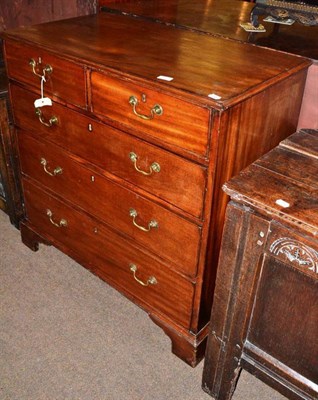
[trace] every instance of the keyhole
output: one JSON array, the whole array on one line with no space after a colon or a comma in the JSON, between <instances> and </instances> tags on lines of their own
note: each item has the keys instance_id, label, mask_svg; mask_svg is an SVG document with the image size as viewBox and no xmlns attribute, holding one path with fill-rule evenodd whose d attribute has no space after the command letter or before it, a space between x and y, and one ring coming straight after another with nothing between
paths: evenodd
<instances>
[{"instance_id":1,"label":"keyhole","mask_svg":"<svg viewBox=\"0 0 318 400\"><path fill-rule=\"evenodd\" d=\"M141 97L142 102L144 102L145 104L146 100L146 94L142 94Z\"/></svg>"}]
</instances>

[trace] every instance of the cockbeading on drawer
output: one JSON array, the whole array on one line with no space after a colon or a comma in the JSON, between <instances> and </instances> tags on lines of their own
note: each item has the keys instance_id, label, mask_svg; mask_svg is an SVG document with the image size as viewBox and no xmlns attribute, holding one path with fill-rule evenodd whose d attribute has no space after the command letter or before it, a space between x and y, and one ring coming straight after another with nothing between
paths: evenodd
<instances>
[{"instance_id":1,"label":"cockbeading on drawer","mask_svg":"<svg viewBox=\"0 0 318 400\"><path fill-rule=\"evenodd\" d=\"M115 78L93 71L91 75L91 86L92 108L93 112L99 115L104 116L126 127L139 131L169 144L186 150L202 156L207 155L210 112L208 108L200 107L188 102L154 90L143 87L134 83Z\"/></svg>"},{"instance_id":2,"label":"cockbeading on drawer","mask_svg":"<svg viewBox=\"0 0 318 400\"><path fill-rule=\"evenodd\" d=\"M27 128L29 133L36 132L35 136L49 141L79 156L105 170L139 187L197 218L202 217L207 172L206 168L167 151L138 139L121 131L99 122L54 102L52 107L42 107L41 112L41 118L48 122L55 118L57 122L48 126L39 121L39 117L34 111L33 103L36 98L36 93L24 89L16 85L11 86L11 95L15 104L14 113L16 124L23 129ZM157 166L152 169L153 164Z\"/></svg>"},{"instance_id":3,"label":"cockbeading on drawer","mask_svg":"<svg viewBox=\"0 0 318 400\"><path fill-rule=\"evenodd\" d=\"M32 225L50 237L57 247L72 247L73 257L80 260L90 269L106 281L117 287L149 312L163 314L176 323L189 328L192 309L192 302L194 294L194 284L168 268L161 262L133 246L131 242L114 233L103 224L59 200L25 178L24 187L28 218Z\"/></svg>"},{"instance_id":4,"label":"cockbeading on drawer","mask_svg":"<svg viewBox=\"0 0 318 400\"><path fill-rule=\"evenodd\" d=\"M84 68L77 64L70 62L40 48L29 46L11 41L6 41L5 48L8 77L33 88L37 90L39 98L41 94L41 80L44 76L44 94L48 96L56 97L82 108L86 108L86 89Z\"/></svg>"},{"instance_id":5,"label":"cockbeading on drawer","mask_svg":"<svg viewBox=\"0 0 318 400\"><path fill-rule=\"evenodd\" d=\"M92 215L105 222L119 233L132 239L163 259L167 260L178 271L186 275L194 277L197 272L198 259L201 236L201 227L185 219L137 193L126 188L99 174L95 174L92 170L84 166L60 148L52 144L40 141L22 131L19 134L19 148L21 156L21 166L23 174L30 177L59 196L85 210ZM54 170L60 172L54 174ZM187 252L183 251L186 246Z\"/></svg>"}]
</instances>

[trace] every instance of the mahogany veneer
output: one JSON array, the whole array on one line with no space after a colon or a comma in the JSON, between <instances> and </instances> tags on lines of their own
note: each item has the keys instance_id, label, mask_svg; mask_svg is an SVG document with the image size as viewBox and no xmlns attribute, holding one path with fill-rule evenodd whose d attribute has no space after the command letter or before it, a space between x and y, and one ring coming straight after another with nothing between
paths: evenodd
<instances>
[{"instance_id":1,"label":"mahogany veneer","mask_svg":"<svg viewBox=\"0 0 318 400\"><path fill-rule=\"evenodd\" d=\"M144 308L172 339L173 352L193 366L203 357L210 313L219 247L227 198L221 189L223 183L295 130L297 123L309 60L240 43L123 16L101 13L97 15L54 22L5 33L5 51L25 199L25 217L21 226L22 241L35 250L40 242L53 244L115 287L137 304ZM40 85L45 69L44 95L52 99L53 105L34 109L34 100L40 97ZM160 80L160 74L174 79Z\"/></svg>"}]
</instances>

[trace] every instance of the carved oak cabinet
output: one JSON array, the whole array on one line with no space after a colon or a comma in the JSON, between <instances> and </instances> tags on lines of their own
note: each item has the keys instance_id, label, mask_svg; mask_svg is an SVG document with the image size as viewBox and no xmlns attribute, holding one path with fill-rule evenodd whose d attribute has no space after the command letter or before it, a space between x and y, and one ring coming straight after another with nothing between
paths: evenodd
<instances>
[{"instance_id":1,"label":"carved oak cabinet","mask_svg":"<svg viewBox=\"0 0 318 400\"><path fill-rule=\"evenodd\" d=\"M295 130L309 61L302 58L142 20L102 12L95 15L48 23L5 33L4 47L17 140L25 206L25 217L21 224L22 241L35 251L39 242L56 246L117 289L148 312L151 317L171 338L173 352L193 366L203 357L212 300L218 250L227 198L220 189L223 183Z\"/></svg>"},{"instance_id":2,"label":"carved oak cabinet","mask_svg":"<svg viewBox=\"0 0 318 400\"><path fill-rule=\"evenodd\" d=\"M209 336L203 375L203 388L217 400L229 400L232 396L240 369L245 368L289 398L295 400L314 400L318 398L318 343L317 339L318 313L318 189L317 181L318 169L318 131L306 130L296 133L285 140L276 148L258 160L226 184L223 189L233 198L227 210L211 319L211 332Z\"/></svg>"}]
</instances>

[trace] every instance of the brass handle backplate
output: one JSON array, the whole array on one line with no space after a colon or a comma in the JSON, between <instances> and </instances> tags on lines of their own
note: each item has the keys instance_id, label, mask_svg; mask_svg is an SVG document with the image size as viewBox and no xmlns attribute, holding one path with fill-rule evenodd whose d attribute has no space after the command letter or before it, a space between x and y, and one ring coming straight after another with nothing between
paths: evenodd
<instances>
[{"instance_id":1,"label":"brass handle backplate","mask_svg":"<svg viewBox=\"0 0 318 400\"><path fill-rule=\"evenodd\" d=\"M141 170L137 165L137 161L138 157L134 152L130 152L129 155L131 161L133 162L135 170L142 174L146 176L152 175L153 172L159 173L161 168L159 164L160 163L154 162L152 163L149 169L149 172Z\"/></svg>"},{"instance_id":2,"label":"brass handle backplate","mask_svg":"<svg viewBox=\"0 0 318 400\"><path fill-rule=\"evenodd\" d=\"M134 96L130 96L129 100L129 104L132 106L133 112L135 115L142 119L147 120L152 120L156 114L157 115L159 116L163 114L163 109L161 105L157 104L156 104L152 107L150 111L150 115L146 115L142 114L137 111L138 99Z\"/></svg>"},{"instance_id":3,"label":"brass handle backplate","mask_svg":"<svg viewBox=\"0 0 318 400\"><path fill-rule=\"evenodd\" d=\"M58 166L51 172L47 169L47 162L45 158L41 158L41 165L42 165L44 170L47 174L51 176L55 176L61 174L62 174L63 170L62 168Z\"/></svg>"},{"instance_id":4,"label":"brass handle backplate","mask_svg":"<svg viewBox=\"0 0 318 400\"><path fill-rule=\"evenodd\" d=\"M53 219L53 214L51 210L49 209L46 210L46 215L48 216L51 223L55 226L59 228L63 227L67 227L67 221L65 219L61 219L59 222L55 222Z\"/></svg>"},{"instance_id":5,"label":"brass handle backplate","mask_svg":"<svg viewBox=\"0 0 318 400\"><path fill-rule=\"evenodd\" d=\"M52 127L52 126L57 124L58 122L58 118L56 116L52 116L48 121L48 122L45 121L42 115L42 111L38 108L37 109L36 107L35 112L38 117L40 122L44 125L48 127Z\"/></svg>"},{"instance_id":6,"label":"brass handle backplate","mask_svg":"<svg viewBox=\"0 0 318 400\"><path fill-rule=\"evenodd\" d=\"M133 272L133 276L136 281L141 285L146 287L147 286L151 285L155 285L158 283L156 278L154 276L150 276L147 280L146 283L141 280L138 277L137 279L136 273L138 268L137 267L135 264L131 263L129 266L131 271Z\"/></svg>"},{"instance_id":7,"label":"brass handle backplate","mask_svg":"<svg viewBox=\"0 0 318 400\"><path fill-rule=\"evenodd\" d=\"M129 210L129 214L133 219L133 225L144 232L148 232L153 228L158 228L159 226L158 222L156 220L152 220L148 223L148 227L146 228L140 225L136 222L136 218L138 214L136 210L132 208Z\"/></svg>"},{"instance_id":8,"label":"brass handle backplate","mask_svg":"<svg viewBox=\"0 0 318 400\"><path fill-rule=\"evenodd\" d=\"M33 74L37 76L42 79L44 77L45 79L45 76L50 74L54 71L53 70L52 66L48 64L43 67L45 68L42 68L42 74L38 73L36 69L41 70L41 66L42 67L40 62L37 63L34 59L30 59L29 64L31 66Z\"/></svg>"}]
</instances>

